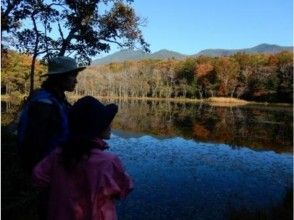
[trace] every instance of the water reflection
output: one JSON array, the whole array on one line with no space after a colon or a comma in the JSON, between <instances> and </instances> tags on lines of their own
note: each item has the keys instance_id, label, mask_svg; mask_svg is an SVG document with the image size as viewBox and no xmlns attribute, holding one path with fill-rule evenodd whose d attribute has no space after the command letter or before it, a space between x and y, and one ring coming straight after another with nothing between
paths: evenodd
<instances>
[{"instance_id":1,"label":"water reflection","mask_svg":"<svg viewBox=\"0 0 294 220\"><path fill-rule=\"evenodd\" d=\"M293 183L292 174L293 158L291 154L279 154L272 151L256 151L246 148L232 149L229 145L198 142L181 138L167 138L162 140L149 136L145 136L134 138L124 138L114 135L109 141L110 149L120 156L129 172L135 181L135 189L127 200L119 205L119 216L123 219L135 219L139 215L141 220L150 219L158 220L175 219L216 219L220 220L235 219L259 219L257 218L239 218L239 213L244 214L245 210L251 213L269 213L273 207L280 207L279 211L292 210L291 206L286 209L283 203L286 193L291 192Z\"/></svg>"},{"instance_id":2,"label":"water reflection","mask_svg":"<svg viewBox=\"0 0 294 220\"><path fill-rule=\"evenodd\" d=\"M293 119L291 107L264 107L254 105L242 107L220 107L201 104L166 102L135 100L101 100L105 102L115 101L119 106L119 112L113 123L113 127L118 130L136 133L141 133L165 137L171 137L178 136L199 141L203 141L229 144L236 147L241 146L245 146L261 150L273 150L277 152L292 152L293 141L292 137L293 131ZM2 116L2 123L10 123L15 116L15 111L17 108L5 103L1 102L2 108L2 113L5 112Z\"/></svg>"},{"instance_id":3,"label":"water reflection","mask_svg":"<svg viewBox=\"0 0 294 220\"><path fill-rule=\"evenodd\" d=\"M197 104L131 100L127 101L115 100L119 107L118 115L114 121L115 133L109 141L111 147L110 150L118 154L123 161L130 174L134 177L135 189L128 199L118 206L119 216L123 219L136 219L139 215L141 220L154 219L216 219L220 220L235 219L260 219L246 216L246 211L255 212L263 211L268 214L272 210L284 213L290 209L292 215L293 159L293 155L279 152L292 152L292 108L278 108L254 106L238 107L220 107ZM17 114L18 106L10 103L1 103L2 109L2 123L11 125ZM290 202L284 205L285 197L290 194ZM199 141L226 143L231 145L206 143ZM252 149L246 148L239 146L248 146Z\"/></svg>"},{"instance_id":4,"label":"water reflection","mask_svg":"<svg viewBox=\"0 0 294 220\"><path fill-rule=\"evenodd\" d=\"M245 146L265 150L273 150L279 152L292 152L292 147L293 143L292 138L293 127L292 122L292 108L275 108L255 106L239 107L219 107L200 104L163 102L147 101L130 101L126 102L118 102L120 109L117 117L114 122L114 127L122 130L156 135L166 137L179 136L200 141L204 141L229 144L235 146Z\"/></svg>"}]
</instances>

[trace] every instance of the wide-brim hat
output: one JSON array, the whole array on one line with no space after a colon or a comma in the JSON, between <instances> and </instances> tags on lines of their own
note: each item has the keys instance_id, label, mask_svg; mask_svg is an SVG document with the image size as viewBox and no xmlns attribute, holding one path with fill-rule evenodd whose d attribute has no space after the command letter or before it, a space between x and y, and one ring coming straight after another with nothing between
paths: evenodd
<instances>
[{"instance_id":1,"label":"wide-brim hat","mask_svg":"<svg viewBox=\"0 0 294 220\"><path fill-rule=\"evenodd\" d=\"M87 67L83 66L78 66L75 59L69 57L61 56L57 56L59 57L55 57L49 60L48 61L48 72L45 74L41 75L42 77L47 76L56 76L61 74L65 74L73 72L79 72L85 69Z\"/></svg>"},{"instance_id":2,"label":"wide-brim hat","mask_svg":"<svg viewBox=\"0 0 294 220\"><path fill-rule=\"evenodd\" d=\"M96 136L105 130L111 123L115 116L118 111L118 106L115 104L111 104L105 105L93 97L91 96L85 96L74 103L74 104L70 110L69 115L69 129L72 135L76 136L80 136L90 138Z\"/></svg>"}]
</instances>

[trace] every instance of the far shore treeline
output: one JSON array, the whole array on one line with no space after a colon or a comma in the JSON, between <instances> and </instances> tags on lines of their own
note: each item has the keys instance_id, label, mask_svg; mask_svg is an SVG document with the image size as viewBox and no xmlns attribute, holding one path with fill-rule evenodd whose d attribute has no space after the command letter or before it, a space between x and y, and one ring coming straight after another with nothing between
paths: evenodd
<instances>
[{"instance_id":1,"label":"far shore treeline","mask_svg":"<svg viewBox=\"0 0 294 220\"><path fill-rule=\"evenodd\" d=\"M199 99L213 97L231 97L254 101L270 102L293 103L293 53L285 51L275 54L253 54L237 53L231 56L213 57L202 56L178 60L174 59L156 60L152 59L137 61L127 61L123 62L89 66L83 73L79 75L78 84L76 88L75 95L86 95L116 97L183 98L195 98ZM31 61L31 57L17 53L13 51L9 51L7 55L2 59L2 84L1 95L19 95L28 94L29 90L29 74ZM40 75L46 71L46 67L38 63L36 67L36 88L40 83Z\"/></svg>"}]
</instances>

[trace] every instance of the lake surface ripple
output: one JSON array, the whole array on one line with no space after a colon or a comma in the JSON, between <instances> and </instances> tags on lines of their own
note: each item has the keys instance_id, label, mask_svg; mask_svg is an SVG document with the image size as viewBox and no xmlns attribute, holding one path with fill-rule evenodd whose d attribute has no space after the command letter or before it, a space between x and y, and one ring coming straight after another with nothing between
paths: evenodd
<instances>
[{"instance_id":1,"label":"lake surface ripple","mask_svg":"<svg viewBox=\"0 0 294 220\"><path fill-rule=\"evenodd\" d=\"M256 151L243 147L234 150L230 145L199 142L184 139L179 137L163 139L159 139L148 135L134 138L125 138L114 134L109 142L112 151L119 155L129 173L134 178L135 189L127 199L119 204L119 215L121 219L138 219L142 220L149 219L159 220L170 219L229 219L231 210L247 210L251 211L266 210L281 203L288 189L292 188L293 182L292 170L293 164L293 155L286 153L279 154L272 151Z\"/></svg>"}]
</instances>

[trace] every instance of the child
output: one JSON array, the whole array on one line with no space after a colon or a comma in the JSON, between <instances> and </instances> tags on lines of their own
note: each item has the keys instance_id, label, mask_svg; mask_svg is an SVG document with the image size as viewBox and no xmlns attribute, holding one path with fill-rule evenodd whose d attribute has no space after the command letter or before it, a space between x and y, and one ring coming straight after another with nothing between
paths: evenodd
<instances>
[{"instance_id":1,"label":"child","mask_svg":"<svg viewBox=\"0 0 294 220\"><path fill-rule=\"evenodd\" d=\"M69 128L70 136L68 141L62 148L56 150L37 164L33 171L33 181L35 186L41 189L49 189L48 214L48 219L57 220L112 220L117 219L114 200L117 198L124 198L133 189L133 183L129 176L125 172L119 159L116 155L105 151L108 147L106 143L102 139L110 139L111 130L110 125L119 108L114 104L104 105L94 98L87 95L76 102L69 113Z\"/></svg>"}]
</instances>

